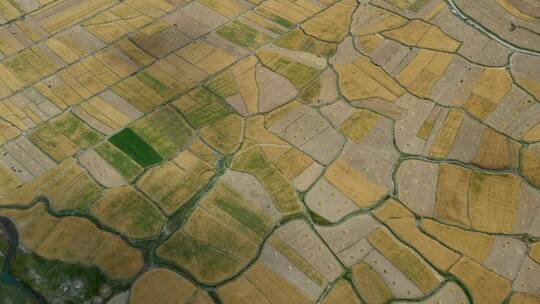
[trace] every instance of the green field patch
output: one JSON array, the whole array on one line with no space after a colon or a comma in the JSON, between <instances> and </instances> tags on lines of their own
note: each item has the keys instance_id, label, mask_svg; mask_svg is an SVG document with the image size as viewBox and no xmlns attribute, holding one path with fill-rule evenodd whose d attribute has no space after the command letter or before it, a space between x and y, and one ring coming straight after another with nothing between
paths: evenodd
<instances>
[{"instance_id":1,"label":"green field patch","mask_svg":"<svg viewBox=\"0 0 540 304\"><path fill-rule=\"evenodd\" d=\"M165 98L168 98L175 94L173 90L172 90L153 76L147 71L143 71L137 74L137 78L147 86L160 95Z\"/></svg>"},{"instance_id":2,"label":"green field patch","mask_svg":"<svg viewBox=\"0 0 540 304\"><path fill-rule=\"evenodd\" d=\"M340 128L339 131L341 134L359 144L369 133L375 126L380 117L379 115L375 113L368 110L361 109L358 110L345 121Z\"/></svg>"},{"instance_id":3,"label":"green field patch","mask_svg":"<svg viewBox=\"0 0 540 304\"><path fill-rule=\"evenodd\" d=\"M190 143L194 133L193 131L180 114L173 108L168 106L162 108L155 112L146 116L131 127L131 128L163 158L169 158L177 154L179 150L183 149Z\"/></svg>"},{"instance_id":4,"label":"green field patch","mask_svg":"<svg viewBox=\"0 0 540 304\"><path fill-rule=\"evenodd\" d=\"M256 55L261 59L263 64L275 72L289 79L296 87L301 88L309 83L319 74L319 70L310 66L300 63L266 50L259 50Z\"/></svg>"},{"instance_id":5,"label":"green field patch","mask_svg":"<svg viewBox=\"0 0 540 304\"><path fill-rule=\"evenodd\" d=\"M136 162L143 167L147 167L154 164L161 162L162 158L155 150L130 128L127 128L116 134L109 139L109 142L115 146L123 152L129 156Z\"/></svg>"},{"instance_id":6,"label":"green field patch","mask_svg":"<svg viewBox=\"0 0 540 304\"><path fill-rule=\"evenodd\" d=\"M321 286L325 285L325 279L323 275L316 269L308 261L289 245L284 241L276 237L271 239L269 243L284 256L303 273Z\"/></svg>"},{"instance_id":7,"label":"green field patch","mask_svg":"<svg viewBox=\"0 0 540 304\"><path fill-rule=\"evenodd\" d=\"M224 185L218 188L215 197L210 198L214 205L260 236L262 236L268 231L272 224L270 219L260 212L258 212L254 207L250 206L250 202L247 201L241 196L233 190Z\"/></svg>"},{"instance_id":8,"label":"green field patch","mask_svg":"<svg viewBox=\"0 0 540 304\"><path fill-rule=\"evenodd\" d=\"M308 104L312 104L317 103L321 87L321 84L319 79L318 79L305 88L303 92L302 92L300 96L300 100Z\"/></svg>"},{"instance_id":9,"label":"green field patch","mask_svg":"<svg viewBox=\"0 0 540 304\"><path fill-rule=\"evenodd\" d=\"M198 241L187 235L181 231L177 231L173 236L157 249L157 255L162 258L171 261L179 266L187 269L195 275L199 279L204 282L214 282L219 281L238 271L240 267L238 259L226 254L219 250Z\"/></svg>"},{"instance_id":10,"label":"green field patch","mask_svg":"<svg viewBox=\"0 0 540 304\"><path fill-rule=\"evenodd\" d=\"M257 8L257 12L271 20L284 27L290 29L294 28L295 24L287 19L284 18L280 16L274 14L267 10L263 8Z\"/></svg>"},{"instance_id":11,"label":"green field patch","mask_svg":"<svg viewBox=\"0 0 540 304\"><path fill-rule=\"evenodd\" d=\"M336 44L324 42L317 40L312 37L306 35L299 29L295 29L277 40L275 43L278 46L292 50L297 50L310 53L322 57L330 57L335 53L337 46Z\"/></svg>"},{"instance_id":12,"label":"green field patch","mask_svg":"<svg viewBox=\"0 0 540 304\"><path fill-rule=\"evenodd\" d=\"M125 178L129 181L131 181L140 174L143 170L143 168L127 155L115 146L108 142L104 142L95 148L96 152L104 159L114 168Z\"/></svg>"},{"instance_id":13,"label":"green field patch","mask_svg":"<svg viewBox=\"0 0 540 304\"><path fill-rule=\"evenodd\" d=\"M29 139L37 145L50 156L57 161L61 161L75 154L80 150L96 144L104 137L102 135L91 128L79 118L70 112L67 112L45 124L30 134Z\"/></svg>"},{"instance_id":14,"label":"green field patch","mask_svg":"<svg viewBox=\"0 0 540 304\"><path fill-rule=\"evenodd\" d=\"M56 176L52 176L51 183L46 186L57 191L54 196L49 196L52 202L50 206L57 210L76 210L81 212L85 212L89 204L94 201L100 196L102 189L89 175L81 173L77 178L73 179L73 177L68 175L68 174ZM56 187L64 189L63 193L54 188Z\"/></svg>"},{"instance_id":15,"label":"green field patch","mask_svg":"<svg viewBox=\"0 0 540 304\"><path fill-rule=\"evenodd\" d=\"M68 112L64 115L60 116L57 120L54 120L54 124L55 128L61 131L64 135L68 137L78 145L81 147L87 147L95 144L104 137L98 133L91 128L85 123L73 114Z\"/></svg>"},{"instance_id":16,"label":"green field patch","mask_svg":"<svg viewBox=\"0 0 540 304\"><path fill-rule=\"evenodd\" d=\"M221 153L225 155L231 154L238 149L241 144L242 136L242 117L233 114L219 120L213 124L202 129L200 134L207 144L213 147Z\"/></svg>"},{"instance_id":17,"label":"green field patch","mask_svg":"<svg viewBox=\"0 0 540 304\"><path fill-rule=\"evenodd\" d=\"M154 201L169 215L173 213L191 198L200 189L201 189L214 173L213 169L204 162L198 159L196 161L181 163L182 165L189 166L190 170L187 172L181 169L171 161L151 169L140 178L137 183L138 187L149 197Z\"/></svg>"},{"instance_id":18,"label":"green field patch","mask_svg":"<svg viewBox=\"0 0 540 304\"><path fill-rule=\"evenodd\" d=\"M61 161L75 154L79 149L77 145L64 136L61 132L50 125L45 125L40 127L30 134L28 138L42 150L53 159L57 161Z\"/></svg>"},{"instance_id":19,"label":"green field patch","mask_svg":"<svg viewBox=\"0 0 540 304\"><path fill-rule=\"evenodd\" d=\"M293 188L285 177L266 159L260 148L253 148L241 154L233 160L232 169L252 174L256 176L268 191L271 196L273 201L280 212L285 216L293 215L301 211L300 203Z\"/></svg>"},{"instance_id":20,"label":"green field patch","mask_svg":"<svg viewBox=\"0 0 540 304\"><path fill-rule=\"evenodd\" d=\"M149 201L142 195L130 186L110 189L102 195L102 197L91 206L90 211L102 223L130 238L141 239L151 238L159 234L165 222L165 217L155 205Z\"/></svg>"},{"instance_id":21,"label":"green field patch","mask_svg":"<svg viewBox=\"0 0 540 304\"><path fill-rule=\"evenodd\" d=\"M300 29L296 29L292 31L291 31L285 35L284 35L277 40L274 44L281 47L293 50L299 50L305 37L303 33Z\"/></svg>"},{"instance_id":22,"label":"green field patch","mask_svg":"<svg viewBox=\"0 0 540 304\"><path fill-rule=\"evenodd\" d=\"M39 72L34 69L29 63L27 63L22 53L22 52L10 57L9 57L2 62L7 67L13 72L17 79L24 83L30 83L38 80L43 76Z\"/></svg>"},{"instance_id":23,"label":"green field patch","mask_svg":"<svg viewBox=\"0 0 540 304\"><path fill-rule=\"evenodd\" d=\"M198 280L209 283L221 282L237 273L256 255L257 247L254 243L236 229L227 224L222 218L206 212L201 209L196 209L182 228L174 233L165 243L158 248L157 252L159 256L172 261L191 272Z\"/></svg>"},{"instance_id":24,"label":"green field patch","mask_svg":"<svg viewBox=\"0 0 540 304\"><path fill-rule=\"evenodd\" d=\"M202 88L198 88L183 96L172 104L182 112L190 125L197 129L210 125L234 112L234 111L229 105L206 89Z\"/></svg>"},{"instance_id":25,"label":"green field patch","mask_svg":"<svg viewBox=\"0 0 540 304\"><path fill-rule=\"evenodd\" d=\"M249 50L253 50L257 48L271 39L271 37L245 24L235 20L217 31L217 34L223 38L228 40L233 43Z\"/></svg>"},{"instance_id":26,"label":"green field patch","mask_svg":"<svg viewBox=\"0 0 540 304\"><path fill-rule=\"evenodd\" d=\"M332 43L323 42L315 39L311 37L306 37L300 49L300 50L322 57L330 57L335 53L337 49L337 45Z\"/></svg>"},{"instance_id":27,"label":"green field patch","mask_svg":"<svg viewBox=\"0 0 540 304\"><path fill-rule=\"evenodd\" d=\"M206 87L212 92L222 98L227 98L231 96L235 95L239 93L232 71L226 70L207 82Z\"/></svg>"}]
</instances>

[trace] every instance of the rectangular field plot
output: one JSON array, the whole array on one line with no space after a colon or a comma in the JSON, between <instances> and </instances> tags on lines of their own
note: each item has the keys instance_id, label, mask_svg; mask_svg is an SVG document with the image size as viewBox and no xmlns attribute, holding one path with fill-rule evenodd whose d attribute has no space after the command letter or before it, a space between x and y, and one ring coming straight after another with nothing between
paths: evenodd
<instances>
[{"instance_id":1,"label":"rectangular field plot","mask_svg":"<svg viewBox=\"0 0 540 304\"><path fill-rule=\"evenodd\" d=\"M160 162L162 159L160 155L148 144L132 130L127 128L120 132L109 139L109 142L115 146L128 155L139 164L144 167L147 167L153 164Z\"/></svg>"},{"instance_id":2,"label":"rectangular field plot","mask_svg":"<svg viewBox=\"0 0 540 304\"><path fill-rule=\"evenodd\" d=\"M129 181L131 181L137 177L144 169L126 154L112 144L108 142L104 142L95 148L96 152L125 178Z\"/></svg>"}]
</instances>

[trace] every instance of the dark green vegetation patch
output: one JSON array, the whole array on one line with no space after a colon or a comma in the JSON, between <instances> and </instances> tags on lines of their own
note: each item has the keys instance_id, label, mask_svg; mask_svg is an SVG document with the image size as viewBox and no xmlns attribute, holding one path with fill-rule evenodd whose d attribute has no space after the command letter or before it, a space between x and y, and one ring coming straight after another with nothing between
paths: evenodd
<instances>
[{"instance_id":1,"label":"dark green vegetation patch","mask_svg":"<svg viewBox=\"0 0 540 304\"><path fill-rule=\"evenodd\" d=\"M162 159L160 155L149 145L130 128L126 128L109 139L112 144L128 155L139 164L144 167L147 167L156 163L160 162Z\"/></svg>"}]
</instances>

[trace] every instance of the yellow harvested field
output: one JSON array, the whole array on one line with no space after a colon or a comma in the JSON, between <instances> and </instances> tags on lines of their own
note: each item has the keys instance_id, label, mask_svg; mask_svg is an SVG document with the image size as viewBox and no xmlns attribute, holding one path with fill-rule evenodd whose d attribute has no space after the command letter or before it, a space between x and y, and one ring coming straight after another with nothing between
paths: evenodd
<instances>
[{"instance_id":1,"label":"yellow harvested field","mask_svg":"<svg viewBox=\"0 0 540 304\"><path fill-rule=\"evenodd\" d=\"M339 280L335 285L324 298L321 303L324 304L340 303L344 303L359 304L363 302L359 299L350 283L344 280Z\"/></svg>"},{"instance_id":2,"label":"yellow harvested field","mask_svg":"<svg viewBox=\"0 0 540 304\"><path fill-rule=\"evenodd\" d=\"M441 224L432 220L422 220L420 224L421 229L430 235L434 237L447 246L461 253L470 257L480 263L482 263L487 258L491 251L495 240L491 235L469 231L448 225Z\"/></svg>"},{"instance_id":3,"label":"yellow harvested field","mask_svg":"<svg viewBox=\"0 0 540 304\"><path fill-rule=\"evenodd\" d=\"M538 263L540 263L540 242L536 242L531 245L530 253L529 251L529 256Z\"/></svg>"},{"instance_id":4,"label":"yellow harvested field","mask_svg":"<svg viewBox=\"0 0 540 304\"><path fill-rule=\"evenodd\" d=\"M156 268L148 271L141 275L133 285L130 297L130 304L141 304L156 301L164 304L189 303L193 303L192 300L196 299L196 303L202 304L205 303L213 303L210 297L204 291L200 290L180 275L166 268Z\"/></svg>"},{"instance_id":5,"label":"yellow harvested field","mask_svg":"<svg viewBox=\"0 0 540 304\"><path fill-rule=\"evenodd\" d=\"M471 173L470 171L458 166L441 165L439 169L438 182L438 192L435 212L437 217L446 222L461 224L468 227L470 224L468 216L468 204L467 193L470 181Z\"/></svg>"},{"instance_id":6,"label":"yellow harvested field","mask_svg":"<svg viewBox=\"0 0 540 304\"><path fill-rule=\"evenodd\" d=\"M413 46L417 46L421 48L452 52L456 51L459 47L460 43L443 32L437 27L425 22L418 20L413 20L406 25L397 29L391 30L383 34L389 38L394 39L406 45Z\"/></svg>"},{"instance_id":7,"label":"yellow harvested field","mask_svg":"<svg viewBox=\"0 0 540 304\"><path fill-rule=\"evenodd\" d=\"M309 20L302 25L303 30L309 35L313 36L323 41L338 42L342 41L347 33L347 29L351 21L352 14L356 8L357 4L355 0L343 0L330 7Z\"/></svg>"},{"instance_id":8,"label":"yellow harvested field","mask_svg":"<svg viewBox=\"0 0 540 304\"><path fill-rule=\"evenodd\" d=\"M472 227L484 231L507 233L511 232L517 216L517 203L518 195L521 184L520 180L513 175L505 174L487 174L478 172L474 172L471 177L468 199L469 201L469 215Z\"/></svg>"},{"instance_id":9,"label":"yellow harvested field","mask_svg":"<svg viewBox=\"0 0 540 304\"><path fill-rule=\"evenodd\" d=\"M291 303L307 304L312 302L300 290L288 282L283 278L264 265L256 263L240 278L220 289L220 295L223 297L224 303L238 303L242 304L255 303L265 303L265 301L270 301L270 303L278 303L282 304Z\"/></svg>"},{"instance_id":10,"label":"yellow harvested field","mask_svg":"<svg viewBox=\"0 0 540 304\"><path fill-rule=\"evenodd\" d=\"M384 222L393 219L398 219L410 217L414 217L414 214L410 211L402 204L398 201L394 199L389 199L384 202L384 204L377 208L373 211L373 215L380 220Z\"/></svg>"},{"instance_id":11,"label":"yellow harvested field","mask_svg":"<svg viewBox=\"0 0 540 304\"><path fill-rule=\"evenodd\" d=\"M339 76L339 85L344 95L348 100L353 101L363 99L379 97L389 101L394 101L405 92L399 84L381 69L370 62L368 58L362 57L349 64L336 64L335 69Z\"/></svg>"},{"instance_id":12,"label":"yellow harvested field","mask_svg":"<svg viewBox=\"0 0 540 304\"><path fill-rule=\"evenodd\" d=\"M392 294L390 289L386 284L374 270L368 265L362 262L354 266L352 270L352 280L354 285L359 291L363 296L364 299L369 303L379 304L385 303L392 298Z\"/></svg>"},{"instance_id":13,"label":"yellow harvested field","mask_svg":"<svg viewBox=\"0 0 540 304\"><path fill-rule=\"evenodd\" d=\"M502 302L510 291L511 290L511 286L510 282L484 268L480 265L465 257L463 257L451 268L450 272L464 282L468 287L472 295L473 301L480 304L497 303Z\"/></svg>"},{"instance_id":14,"label":"yellow harvested field","mask_svg":"<svg viewBox=\"0 0 540 304\"><path fill-rule=\"evenodd\" d=\"M397 219L391 219L386 222L392 231L402 240L414 248L419 252L430 262L437 268L446 271L456 262L459 257L459 255L431 238L416 227L416 222L414 218L408 217L407 218Z\"/></svg>"},{"instance_id":15,"label":"yellow harvested field","mask_svg":"<svg viewBox=\"0 0 540 304\"><path fill-rule=\"evenodd\" d=\"M431 91L437 82L443 75L452 61L454 60L454 56L450 54L428 50L429 49L421 49L411 62L397 75L396 79L404 86L408 88L411 92L420 96L421 97L429 97Z\"/></svg>"},{"instance_id":16,"label":"yellow harvested field","mask_svg":"<svg viewBox=\"0 0 540 304\"><path fill-rule=\"evenodd\" d=\"M325 173L325 177L338 189L341 191L356 203L360 208L367 208L371 206L386 193L385 189L378 185L370 181L364 176L350 167L342 160L338 160L332 164Z\"/></svg>"},{"instance_id":17,"label":"yellow harvested field","mask_svg":"<svg viewBox=\"0 0 540 304\"><path fill-rule=\"evenodd\" d=\"M443 158L447 156L450 151L451 146L455 139L465 115L464 111L452 109L449 113L445 122L442 128L438 134L431 148L430 155L434 157Z\"/></svg>"},{"instance_id":18,"label":"yellow harvested field","mask_svg":"<svg viewBox=\"0 0 540 304\"><path fill-rule=\"evenodd\" d=\"M441 278L437 275L435 270L430 267L424 260L387 231L382 228L380 228L368 236L369 242L383 255L388 259L402 272L423 292L428 294L436 288L441 283Z\"/></svg>"},{"instance_id":19,"label":"yellow harvested field","mask_svg":"<svg viewBox=\"0 0 540 304\"><path fill-rule=\"evenodd\" d=\"M511 87L512 83L511 77L506 69L498 69L493 68L489 69L485 69L475 83L473 87L472 93L465 105L465 109L477 118L484 119L493 112L503 97L507 94Z\"/></svg>"}]
</instances>

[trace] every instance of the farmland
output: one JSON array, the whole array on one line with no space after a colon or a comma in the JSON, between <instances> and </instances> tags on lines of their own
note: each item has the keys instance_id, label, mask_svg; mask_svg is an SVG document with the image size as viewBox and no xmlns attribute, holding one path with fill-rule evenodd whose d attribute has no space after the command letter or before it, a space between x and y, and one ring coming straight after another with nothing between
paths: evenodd
<instances>
[{"instance_id":1,"label":"farmland","mask_svg":"<svg viewBox=\"0 0 540 304\"><path fill-rule=\"evenodd\" d=\"M415 303L438 304L540 304L540 3L531 0L0 0L0 303L209 304L360 304Z\"/></svg>"}]
</instances>

